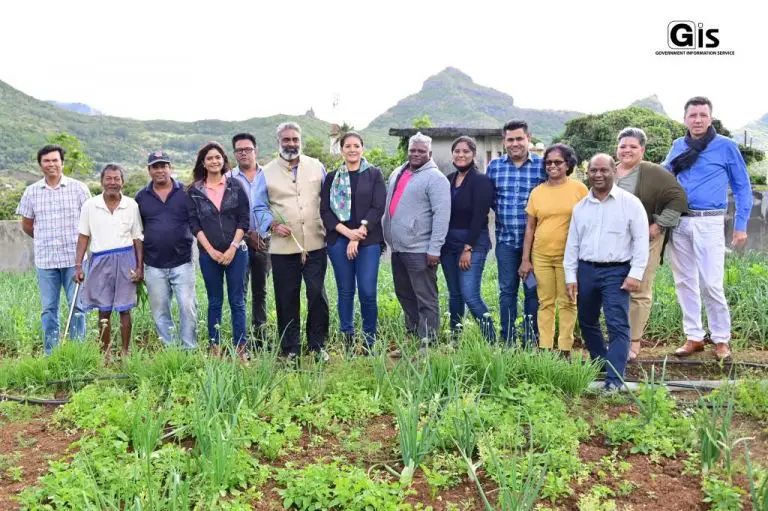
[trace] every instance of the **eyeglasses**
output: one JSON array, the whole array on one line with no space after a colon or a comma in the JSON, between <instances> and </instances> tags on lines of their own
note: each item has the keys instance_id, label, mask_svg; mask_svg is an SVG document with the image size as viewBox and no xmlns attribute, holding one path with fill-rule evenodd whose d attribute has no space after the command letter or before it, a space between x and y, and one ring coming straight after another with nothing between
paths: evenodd
<instances>
[{"instance_id":1,"label":"eyeglasses","mask_svg":"<svg viewBox=\"0 0 768 511\"><path fill-rule=\"evenodd\" d=\"M554 166L558 167L564 164L566 162L563 160L546 160L545 163L545 167Z\"/></svg>"},{"instance_id":2,"label":"eyeglasses","mask_svg":"<svg viewBox=\"0 0 768 511\"><path fill-rule=\"evenodd\" d=\"M254 148L250 147L246 147L248 148L242 148L236 149L233 151L237 154L248 154L254 151Z\"/></svg>"}]
</instances>

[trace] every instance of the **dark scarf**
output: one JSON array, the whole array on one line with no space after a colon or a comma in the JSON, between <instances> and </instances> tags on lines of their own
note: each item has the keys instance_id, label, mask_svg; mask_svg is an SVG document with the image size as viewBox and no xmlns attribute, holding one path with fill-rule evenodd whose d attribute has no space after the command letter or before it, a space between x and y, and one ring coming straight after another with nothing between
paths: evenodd
<instances>
[{"instance_id":1,"label":"dark scarf","mask_svg":"<svg viewBox=\"0 0 768 511\"><path fill-rule=\"evenodd\" d=\"M699 139L693 139L689 132L686 134L685 141L688 147L685 151L676 156L670 163L674 175L676 176L683 171L688 169L695 163L701 152L703 152L711 141L715 138L716 134L714 127L710 125L707 131L703 137Z\"/></svg>"}]
</instances>

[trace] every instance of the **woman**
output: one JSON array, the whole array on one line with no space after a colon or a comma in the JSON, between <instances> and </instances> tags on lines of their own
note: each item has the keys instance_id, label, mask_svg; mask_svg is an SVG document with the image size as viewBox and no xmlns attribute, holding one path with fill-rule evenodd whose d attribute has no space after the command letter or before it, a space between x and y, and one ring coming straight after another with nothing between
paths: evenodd
<instances>
[{"instance_id":1,"label":"woman","mask_svg":"<svg viewBox=\"0 0 768 511\"><path fill-rule=\"evenodd\" d=\"M451 145L454 172L447 176L450 184L451 198L451 213L448 232L441 253L441 264L449 292L450 325L454 342L458 335L466 305L479 324L484 337L491 342L495 341L495 329L487 306L481 296L482 275L487 254L490 248L490 238L488 228L488 215L493 199L493 186L489 178L478 170L474 160L477 149L475 140L467 136L460 136Z\"/></svg>"},{"instance_id":2,"label":"woman","mask_svg":"<svg viewBox=\"0 0 768 511\"><path fill-rule=\"evenodd\" d=\"M352 344L354 337L354 298L356 281L358 291L366 353L370 350L376 340L377 320L377 278L383 240L381 223L386 201L386 186L380 169L372 166L363 158L364 144L362 137L357 132L348 132L341 137L340 146L344 161L339 169L327 175L321 191L321 215L326 231L327 252L334 270L338 293L337 304L341 331L348 346Z\"/></svg>"},{"instance_id":3,"label":"woman","mask_svg":"<svg viewBox=\"0 0 768 511\"><path fill-rule=\"evenodd\" d=\"M191 231L198 241L200 266L208 297L208 336L213 354L220 354L220 329L223 300L223 282L226 276L228 298L231 311L233 343L241 360L246 361L245 275L248 261L247 248L243 241L244 233L249 229L249 198L235 179L226 179L225 174L230 168L224 147L215 142L209 142L199 151L193 170L193 182L188 189L190 200L189 214Z\"/></svg>"},{"instance_id":4,"label":"woman","mask_svg":"<svg viewBox=\"0 0 768 511\"><path fill-rule=\"evenodd\" d=\"M673 175L660 166L643 160L647 137L642 129L629 127L622 130L618 136L616 185L638 197L645 207L649 221L649 236L650 240L649 257L639 291L631 293L630 312L631 341L628 360L632 361L638 357L641 347L641 343L651 310L653 281L660 262L667 230L677 226L682 213L687 212L687 199L686 194Z\"/></svg>"},{"instance_id":5,"label":"woman","mask_svg":"<svg viewBox=\"0 0 768 511\"><path fill-rule=\"evenodd\" d=\"M563 261L566 243L573 207L589 193L586 187L581 181L569 179L577 163L576 153L569 145L555 143L544 151L543 159L548 178L546 182L539 185L531 192L526 208L527 220L522 260L519 272L521 278L527 278L532 270L535 276L539 302L538 319L540 348L550 350L554 348L556 305L559 310L559 325L558 348L568 359L573 345L573 332L577 317L576 303L567 297Z\"/></svg>"}]
</instances>

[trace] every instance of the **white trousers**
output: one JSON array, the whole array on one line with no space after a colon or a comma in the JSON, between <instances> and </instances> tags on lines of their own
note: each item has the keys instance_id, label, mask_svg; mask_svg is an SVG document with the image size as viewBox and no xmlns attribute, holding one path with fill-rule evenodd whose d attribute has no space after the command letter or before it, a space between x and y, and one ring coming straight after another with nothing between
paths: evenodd
<instances>
[{"instance_id":1,"label":"white trousers","mask_svg":"<svg viewBox=\"0 0 768 511\"><path fill-rule=\"evenodd\" d=\"M677 297L682 309L684 331L688 340L702 341L705 335L701 313L701 298L703 297L712 343L728 343L731 336L731 319L724 291L725 234L724 229L725 216L707 217L682 217L679 226L672 231L669 247L671 267L673 272Z\"/></svg>"}]
</instances>

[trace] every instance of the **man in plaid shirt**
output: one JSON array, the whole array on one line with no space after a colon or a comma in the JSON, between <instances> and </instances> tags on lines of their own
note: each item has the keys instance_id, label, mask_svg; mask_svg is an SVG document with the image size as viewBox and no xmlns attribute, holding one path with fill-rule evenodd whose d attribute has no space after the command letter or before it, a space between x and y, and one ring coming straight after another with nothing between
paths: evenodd
<instances>
[{"instance_id":1,"label":"man in plaid shirt","mask_svg":"<svg viewBox=\"0 0 768 511\"><path fill-rule=\"evenodd\" d=\"M490 162L486 173L494 185L495 191L493 207L496 215L496 244L495 253L497 261L500 302L501 336L508 345L517 341L515 322L517 317L518 297L520 282L518 270L521 263L527 216L525 212L529 196L533 188L546 181L546 174L541 157L529 151L531 133L526 121L512 120L503 125L502 133L507 154ZM524 287L524 331L522 339L524 346L534 342L538 335L537 315L538 301L535 286L526 285Z\"/></svg>"},{"instance_id":2,"label":"man in plaid shirt","mask_svg":"<svg viewBox=\"0 0 768 511\"><path fill-rule=\"evenodd\" d=\"M45 354L49 354L59 342L59 301L62 286L71 307L74 298L75 284L73 277L75 273L75 256L81 207L90 197L90 192L84 184L62 174L65 150L58 145L47 145L38 151L37 160L44 178L27 187L15 212L22 217L21 222L23 231L34 239L34 257L42 305L42 323ZM70 338L81 339L85 337L85 313L77 299L70 329Z\"/></svg>"}]
</instances>

